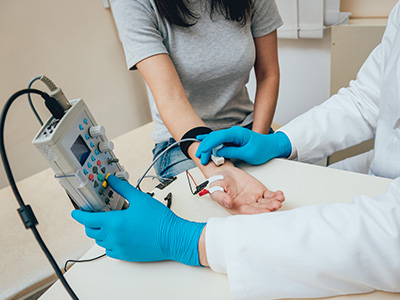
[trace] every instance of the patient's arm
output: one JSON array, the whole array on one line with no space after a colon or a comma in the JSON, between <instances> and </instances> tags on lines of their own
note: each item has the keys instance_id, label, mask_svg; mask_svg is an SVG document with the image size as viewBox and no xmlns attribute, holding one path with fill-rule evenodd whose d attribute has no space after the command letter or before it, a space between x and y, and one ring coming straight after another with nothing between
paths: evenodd
<instances>
[{"instance_id":1,"label":"patient's arm","mask_svg":"<svg viewBox=\"0 0 400 300\"><path fill-rule=\"evenodd\" d=\"M137 67L145 79L152 91L156 103L162 119L175 140L179 140L188 131L193 128L206 125L196 113L188 100L175 68L171 60L168 55L162 54L150 57L138 63ZM226 199L232 213L257 213L268 212L280 207L279 201L274 201L274 194L268 194L267 200L261 196L266 189L261 183L251 176L235 168L231 162L227 162L222 166L218 167L212 162L204 166L195 155L199 143L193 143L190 147L188 153L193 160L200 169L206 178L218 174L224 174L226 179L224 181L227 194L222 192L217 192L212 195L212 198L222 204Z\"/></svg>"}]
</instances>

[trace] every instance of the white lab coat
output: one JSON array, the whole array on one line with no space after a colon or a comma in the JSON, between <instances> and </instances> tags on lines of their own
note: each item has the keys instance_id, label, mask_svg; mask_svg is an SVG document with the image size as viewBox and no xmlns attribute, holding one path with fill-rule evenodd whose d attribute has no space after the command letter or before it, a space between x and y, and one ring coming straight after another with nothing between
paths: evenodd
<instances>
[{"instance_id":1,"label":"white lab coat","mask_svg":"<svg viewBox=\"0 0 400 300\"><path fill-rule=\"evenodd\" d=\"M226 218L210 218L206 231L206 247L209 264L214 271L228 274L234 299L254 299L307 298L371 292L377 290L400 292L400 59L400 2L392 11L382 43L374 50L361 69L356 80L324 103L292 121L281 129L289 136L299 160L309 162L317 161L337 151L375 137L375 150L369 173L394 179L386 193L375 198L358 195L350 205L342 203L312 206L281 212L249 216L234 216Z\"/></svg>"}]
</instances>

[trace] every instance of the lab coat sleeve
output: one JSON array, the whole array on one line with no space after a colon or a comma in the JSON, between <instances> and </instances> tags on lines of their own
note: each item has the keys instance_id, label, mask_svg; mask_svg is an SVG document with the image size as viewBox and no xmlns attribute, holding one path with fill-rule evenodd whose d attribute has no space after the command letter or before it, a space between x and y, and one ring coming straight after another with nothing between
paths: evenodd
<instances>
[{"instance_id":1,"label":"lab coat sleeve","mask_svg":"<svg viewBox=\"0 0 400 300\"><path fill-rule=\"evenodd\" d=\"M371 54L360 70L355 81L351 82L349 87L341 89L338 93L320 105L300 116L279 130L285 133L291 141L293 148L297 153L297 160L307 162L315 162L328 156L336 151L344 149L374 137L377 124L382 80L387 60L391 52L393 43L398 32L399 18L399 2L392 11L388 21L388 25L381 43Z\"/></svg>"},{"instance_id":2,"label":"lab coat sleeve","mask_svg":"<svg viewBox=\"0 0 400 300\"><path fill-rule=\"evenodd\" d=\"M376 290L400 292L400 177L391 183L387 193L374 198L358 195L351 204L342 203L310 206L289 211L247 216L233 216L226 218L211 218L206 228L206 245L207 257L211 268L218 272L227 273L234 299L261 299L302 298L322 297L371 292Z\"/></svg>"}]
</instances>

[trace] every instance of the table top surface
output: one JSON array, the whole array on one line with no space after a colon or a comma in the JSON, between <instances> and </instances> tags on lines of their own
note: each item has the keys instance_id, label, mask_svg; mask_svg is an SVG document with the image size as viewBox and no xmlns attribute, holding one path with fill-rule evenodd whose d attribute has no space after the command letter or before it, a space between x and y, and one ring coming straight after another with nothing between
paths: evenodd
<instances>
[{"instance_id":1,"label":"table top surface","mask_svg":"<svg viewBox=\"0 0 400 300\"><path fill-rule=\"evenodd\" d=\"M120 261L106 257L97 261L87 263L75 264L66 274L66 278L80 299L161 299L165 300L174 299L232 299L227 276L213 272L208 268L191 267L175 262L169 261L149 263L136 263ZM255 167L242 164L240 167L254 176L272 190L282 190L285 194L286 200L281 211L314 204L325 204L337 202L351 202L354 197L359 194L375 196L385 192L391 180L343 171L286 160L276 159L264 165ZM228 212L207 196L201 198L191 195L185 175L181 173L176 181L163 190L156 190L155 198L161 201L167 193L172 192L173 197L171 209L177 214L188 219L196 221L206 221L209 217L216 216L222 217L229 216ZM400 299L400 295L381 292L376 292L365 295L355 295L336 297L342 299ZM70 299L61 284L57 282L39 299ZM92 258L104 253L104 249L95 246L84 255L83 259ZM117 140L126 143L133 142L132 137L129 133L122 136ZM190 172L200 182L204 177L197 168ZM126 165L127 171L136 166ZM132 185L136 182L131 180Z\"/></svg>"}]
</instances>

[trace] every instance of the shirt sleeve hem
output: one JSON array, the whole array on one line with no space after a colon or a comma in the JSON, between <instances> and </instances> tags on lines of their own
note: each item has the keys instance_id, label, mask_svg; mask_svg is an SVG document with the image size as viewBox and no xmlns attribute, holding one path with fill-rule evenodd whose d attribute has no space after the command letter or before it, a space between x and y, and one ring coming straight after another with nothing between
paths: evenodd
<instances>
[{"instance_id":1,"label":"shirt sleeve hem","mask_svg":"<svg viewBox=\"0 0 400 300\"><path fill-rule=\"evenodd\" d=\"M154 56L160 54L170 54L164 49L158 49L160 50L156 50L140 55L136 55L127 60L127 66L129 70L135 70L137 69L136 65L143 60L152 56Z\"/></svg>"},{"instance_id":2,"label":"shirt sleeve hem","mask_svg":"<svg viewBox=\"0 0 400 300\"><path fill-rule=\"evenodd\" d=\"M283 25L283 21L280 19L272 23L267 26L260 28L254 28L252 31L253 38L256 38L268 35L269 34L276 30Z\"/></svg>"}]
</instances>

